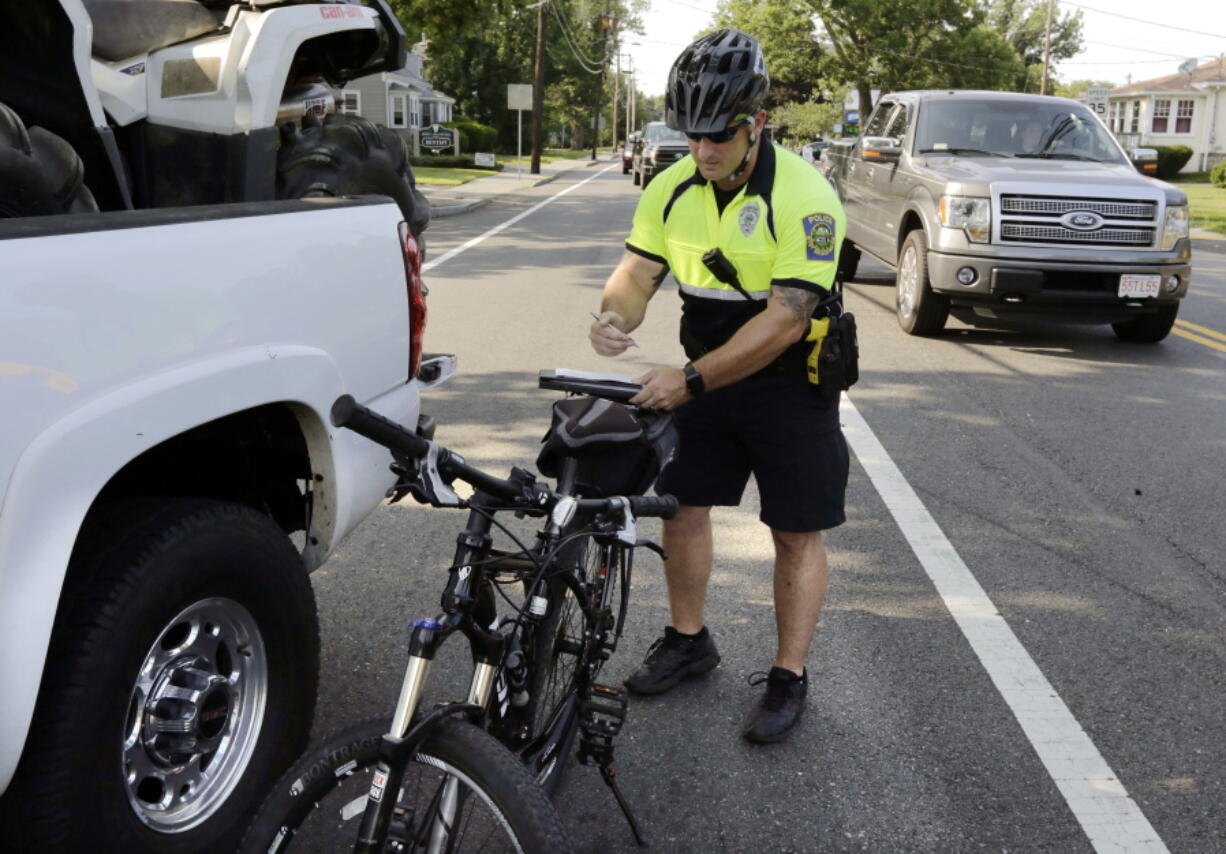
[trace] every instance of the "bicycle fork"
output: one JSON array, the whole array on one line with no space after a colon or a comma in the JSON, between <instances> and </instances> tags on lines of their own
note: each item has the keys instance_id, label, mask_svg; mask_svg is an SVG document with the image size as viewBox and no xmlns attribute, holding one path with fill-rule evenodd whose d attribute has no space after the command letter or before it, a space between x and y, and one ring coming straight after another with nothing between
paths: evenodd
<instances>
[{"instance_id":1,"label":"bicycle fork","mask_svg":"<svg viewBox=\"0 0 1226 854\"><path fill-rule=\"evenodd\" d=\"M447 613L440 618L414 621L408 659L390 730L382 739L355 850L361 854L375 854L381 850L394 813L406 767L434 727L446 716L461 714L481 714L487 706L503 651L504 638L477 625L467 611L474 590L479 587L483 574L473 568L470 555L488 545L488 519L471 512L468 529L458 538L456 558L442 601ZM465 702L440 704L412 726L435 654L447 637L457 629L467 636L477 660ZM432 854L446 850L459 806L458 779L449 774L436 801L428 851Z\"/></svg>"}]
</instances>

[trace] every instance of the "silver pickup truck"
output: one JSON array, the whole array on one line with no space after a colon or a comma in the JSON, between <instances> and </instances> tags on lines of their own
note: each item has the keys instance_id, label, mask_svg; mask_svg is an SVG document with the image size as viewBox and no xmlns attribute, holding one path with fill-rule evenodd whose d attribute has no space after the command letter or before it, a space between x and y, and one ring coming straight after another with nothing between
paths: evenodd
<instances>
[{"instance_id":1,"label":"silver pickup truck","mask_svg":"<svg viewBox=\"0 0 1226 854\"><path fill-rule=\"evenodd\" d=\"M845 278L853 275L863 250L896 268L896 304L900 326L911 335L940 332L951 310L965 321L1025 313L1068 322L1111 323L1120 339L1156 343L1169 333L1191 277L1187 196L1176 187L1138 173L1135 162L1153 153L1138 149L1130 159L1095 115L1077 101L1036 95L972 91L912 91L882 97L858 139L835 140L828 153L827 174L843 203L849 223L840 261Z\"/></svg>"}]
</instances>

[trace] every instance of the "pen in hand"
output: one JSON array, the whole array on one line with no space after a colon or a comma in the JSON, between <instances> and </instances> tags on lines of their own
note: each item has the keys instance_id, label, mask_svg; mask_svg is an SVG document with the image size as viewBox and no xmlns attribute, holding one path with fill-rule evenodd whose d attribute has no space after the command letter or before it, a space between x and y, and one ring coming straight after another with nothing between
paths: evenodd
<instances>
[{"instance_id":1,"label":"pen in hand","mask_svg":"<svg viewBox=\"0 0 1226 854\"><path fill-rule=\"evenodd\" d=\"M613 326L609 321L604 319L599 315L594 312L588 312L592 317L603 325L608 326ZM631 339L629 346L634 347L638 347L639 345Z\"/></svg>"}]
</instances>

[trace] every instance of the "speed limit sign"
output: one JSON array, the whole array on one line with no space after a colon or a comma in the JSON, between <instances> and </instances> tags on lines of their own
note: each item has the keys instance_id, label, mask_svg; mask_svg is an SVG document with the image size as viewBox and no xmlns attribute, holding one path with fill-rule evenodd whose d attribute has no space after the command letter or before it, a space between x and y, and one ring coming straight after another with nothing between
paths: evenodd
<instances>
[{"instance_id":1,"label":"speed limit sign","mask_svg":"<svg viewBox=\"0 0 1226 854\"><path fill-rule=\"evenodd\" d=\"M1100 119L1106 120L1108 113L1109 87L1090 87L1085 90L1084 102L1089 109L1099 116Z\"/></svg>"}]
</instances>

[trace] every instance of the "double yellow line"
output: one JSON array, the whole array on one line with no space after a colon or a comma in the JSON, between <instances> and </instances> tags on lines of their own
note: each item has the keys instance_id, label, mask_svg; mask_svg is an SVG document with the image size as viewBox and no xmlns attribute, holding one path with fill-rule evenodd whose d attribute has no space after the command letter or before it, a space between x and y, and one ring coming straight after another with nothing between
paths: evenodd
<instances>
[{"instance_id":1,"label":"double yellow line","mask_svg":"<svg viewBox=\"0 0 1226 854\"><path fill-rule=\"evenodd\" d=\"M1177 318L1172 332L1178 336L1199 343L1216 350L1226 353L1226 334Z\"/></svg>"}]
</instances>

